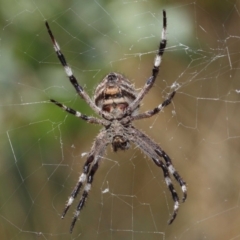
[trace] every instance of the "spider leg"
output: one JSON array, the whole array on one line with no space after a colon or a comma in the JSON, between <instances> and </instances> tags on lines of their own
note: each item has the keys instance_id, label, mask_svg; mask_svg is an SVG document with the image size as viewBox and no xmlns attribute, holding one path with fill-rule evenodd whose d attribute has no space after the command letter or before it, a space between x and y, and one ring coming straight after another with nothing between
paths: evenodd
<instances>
[{"instance_id":1,"label":"spider leg","mask_svg":"<svg viewBox=\"0 0 240 240\"><path fill-rule=\"evenodd\" d=\"M185 200L187 195L186 194L186 187L185 183L180 176L173 166L171 160L165 152L161 150L161 148L146 135L137 129L132 126L132 128L130 132L131 136L129 136L132 142L138 147L143 150L143 152L151 158L157 166L162 168L165 180L170 192L171 192L174 203L174 207L172 216L168 223L171 224L174 220L176 218L179 207L179 199L176 191L175 190L170 177L169 172L172 174L180 185L182 189L184 195L183 200ZM163 163L159 158L159 156L163 158L165 160L166 164Z\"/></svg>"},{"instance_id":2,"label":"spider leg","mask_svg":"<svg viewBox=\"0 0 240 240\"><path fill-rule=\"evenodd\" d=\"M87 175L89 171L89 169L93 160L94 160L94 156L93 155L89 155L84 165L82 174L80 176L78 181L71 194L69 198L62 214L62 219L64 218L71 205L78 194L82 186L86 180Z\"/></svg>"},{"instance_id":3,"label":"spider leg","mask_svg":"<svg viewBox=\"0 0 240 240\"><path fill-rule=\"evenodd\" d=\"M87 121L88 123L99 124L105 126L109 125L108 124L108 122L106 120L102 119L96 118L89 116L86 115L74 110L74 109L68 107L63 104L56 101L52 99L50 101L54 103L56 105L61 108L65 111L77 117L82 119L83 120Z\"/></svg>"},{"instance_id":4,"label":"spider leg","mask_svg":"<svg viewBox=\"0 0 240 240\"><path fill-rule=\"evenodd\" d=\"M134 121L132 120L137 120L145 118L147 118L151 117L156 114L163 110L164 108L170 104L172 100L175 95L175 93L177 92L173 91L164 102L159 105L153 109L145 112L143 113L138 114L134 116L131 116L131 120Z\"/></svg>"},{"instance_id":5,"label":"spider leg","mask_svg":"<svg viewBox=\"0 0 240 240\"><path fill-rule=\"evenodd\" d=\"M90 152L89 153L86 161L83 167L83 171L79 178L79 179L68 200L65 208L62 214L63 219L72 204L74 200L77 196L81 188L86 181L88 181L87 182L84 187L83 193L74 216L72 223L71 224L70 231L71 233L73 229L81 210L85 203L89 192L91 188L92 180L93 182L93 177L98 167L99 161L104 152L106 147L108 144L106 132L107 131L103 130L98 135L95 140Z\"/></svg>"},{"instance_id":6,"label":"spider leg","mask_svg":"<svg viewBox=\"0 0 240 240\"><path fill-rule=\"evenodd\" d=\"M74 227L80 213L87 199L89 191L90 191L93 179L93 177L97 170L99 165L99 160L97 160L95 164L94 163L90 171L90 172L87 177L87 183L85 185L83 193L78 205L77 208L76 213L75 211L74 215L70 228L70 233L72 233Z\"/></svg>"},{"instance_id":7,"label":"spider leg","mask_svg":"<svg viewBox=\"0 0 240 240\"><path fill-rule=\"evenodd\" d=\"M111 118L109 114L104 112L98 107L97 107L89 96L79 84L76 78L73 74L72 70L69 65L68 65L64 55L62 53L60 47L55 38L53 34L47 21L46 20L45 24L47 28L49 34L51 38L54 48L55 51L59 60L64 68L65 72L74 88L75 88L77 92L89 105L96 113L108 119L110 119Z\"/></svg>"},{"instance_id":8,"label":"spider leg","mask_svg":"<svg viewBox=\"0 0 240 240\"><path fill-rule=\"evenodd\" d=\"M172 174L181 187L183 193L183 197L182 199L183 203L186 199L187 197L187 190L186 183L179 174L174 167L170 158L159 146L159 145L152 140L146 135L144 134L139 130L135 128L134 129L134 130L140 139L145 142L148 143L148 147L152 149L157 155L164 159L165 162L169 172Z\"/></svg>"},{"instance_id":9,"label":"spider leg","mask_svg":"<svg viewBox=\"0 0 240 240\"><path fill-rule=\"evenodd\" d=\"M166 164L167 167L170 173L174 176L176 180L179 184L181 187L183 194L182 202L184 202L186 200L187 196L187 190L186 183L181 177L174 167L170 158L158 145L155 149L155 152L161 157L165 160Z\"/></svg>"},{"instance_id":10,"label":"spider leg","mask_svg":"<svg viewBox=\"0 0 240 240\"><path fill-rule=\"evenodd\" d=\"M160 67L163 54L166 47L167 42L166 37L166 31L167 23L166 12L167 11L163 10L163 26L162 35L158 50L154 61L154 65L152 69L152 74L150 78L148 78L144 86L137 96L135 100L130 104L127 110L128 115L129 114L135 110L139 105L141 101L147 93L152 87L154 83L159 72L159 69Z\"/></svg>"},{"instance_id":11,"label":"spider leg","mask_svg":"<svg viewBox=\"0 0 240 240\"><path fill-rule=\"evenodd\" d=\"M179 207L179 198L177 192L176 192L171 180L170 175L169 177L169 172L166 166L160 159L152 157L152 159L157 166L162 168L164 176L165 181L172 195L172 196L174 203L174 207L172 216L168 222L169 225L174 221L177 215L177 214Z\"/></svg>"}]
</instances>

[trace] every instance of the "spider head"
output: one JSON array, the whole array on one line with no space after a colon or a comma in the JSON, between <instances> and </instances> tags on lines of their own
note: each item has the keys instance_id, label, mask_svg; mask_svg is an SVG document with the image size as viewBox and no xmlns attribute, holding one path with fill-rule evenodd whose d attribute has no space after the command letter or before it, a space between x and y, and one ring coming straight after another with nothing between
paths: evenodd
<instances>
[{"instance_id":1,"label":"spider head","mask_svg":"<svg viewBox=\"0 0 240 240\"><path fill-rule=\"evenodd\" d=\"M127 78L126 78L122 75L121 74L112 72L107 75L97 87L95 91L94 98L95 104L99 107L104 111L111 113L114 117L118 118L118 116L122 116L125 110L129 105L136 97L136 92L133 86Z\"/></svg>"},{"instance_id":2,"label":"spider head","mask_svg":"<svg viewBox=\"0 0 240 240\"><path fill-rule=\"evenodd\" d=\"M115 152L120 149L121 150L127 150L130 146L129 141L122 136L118 135L117 135L113 138L112 145L113 151Z\"/></svg>"}]
</instances>

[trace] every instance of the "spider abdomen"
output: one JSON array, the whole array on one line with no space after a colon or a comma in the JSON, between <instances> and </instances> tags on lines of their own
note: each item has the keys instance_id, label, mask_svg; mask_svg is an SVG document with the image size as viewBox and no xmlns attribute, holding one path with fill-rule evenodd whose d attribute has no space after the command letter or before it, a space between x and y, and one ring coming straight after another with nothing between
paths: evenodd
<instances>
[{"instance_id":1,"label":"spider abdomen","mask_svg":"<svg viewBox=\"0 0 240 240\"><path fill-rule=\"evenodd\" d=\"M135 89L128 79L126 78L122 75L118 73L109 73L102 81L97 87L95 91L94 98L95 104L104 111L111 113L116 119L118 116L122 116L129 104L135 100L137 94Z\"/></svg>"},{"instance_id":2,"label":"spider abdomen","mask_svg":"<svg viewBox=\"0 0 240 240\"><path fill-rule=\"evenodd\" d=\"M119 100L115 101L117 100L112 100L112 102L110 104L106 103L103 105L102 110L110 113L114 115L115 116L121 115L125 110L128 106L129 105L125 102L115 103Z\"/></svg>"}]
</instances>

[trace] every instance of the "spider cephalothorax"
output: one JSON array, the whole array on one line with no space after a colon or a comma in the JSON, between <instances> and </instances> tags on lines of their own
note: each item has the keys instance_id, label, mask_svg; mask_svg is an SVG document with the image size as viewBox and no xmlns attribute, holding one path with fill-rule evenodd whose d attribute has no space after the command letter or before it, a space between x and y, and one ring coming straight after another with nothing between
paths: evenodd
<instances>
[{"instance_id":1,"label":"spider cephalothorax","mask_svg":"<svg viewBox=\"0 0 240 240\"><path fill-rule=\"evenodd\" d=\"M51 101L69 113L90 123L98 124L104 127L97 136L84 164L82 173L68 200L62 215L63 218L79 192L82 186L84 186L82 196L79 202L71 224L70 231L71 232L85 203L92 185L93 178L98 168L100 159L103 155L105 150L108 145L112 145L113 151L121 150L125 150L129 148L131 142L141 149L156 165L162 169L165 181L171 193L174 203L173 214L169 221L169 225L173 222L177 215L179 204L179 198L177 193L174 188L170 176L172 174L181 187L183 194L183 201L185 201L187 194L186 184L175 169L169 156L162 150L160 146L139 130L132 125L132 121L150 117L158 113L165 107L170 104L175 94L174 90L163 102L153 109L142 113L138 113L139 106L141 101L153 85L158 74L161 61L166 45L166 24L167 26L166 12L163 10L163 22L162 39L159 45L158 51L156 55L151 75L146 81L145 85L138 93L128 79L118 73L113 72L108 74L100 83L96 88L94 96L92 100L80 85L73 74L71 69L68 65L64 56L61 52L60 48L53 35L47 22L46 26L53 43L54 48L60 61L63 66L70 81L78 93L101 118L97 118L85 115L66 106L54 100Z\"/></svg>"}]
</instances>

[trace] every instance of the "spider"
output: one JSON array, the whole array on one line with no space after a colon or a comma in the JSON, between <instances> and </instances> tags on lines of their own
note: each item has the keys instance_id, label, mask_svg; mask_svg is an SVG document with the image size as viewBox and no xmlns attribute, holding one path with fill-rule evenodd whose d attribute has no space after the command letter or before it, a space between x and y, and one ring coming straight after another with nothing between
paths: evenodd
<instances>
[{"instance_id":1,"label":"spider","mask_svg":"<svg viewBox=\"0 0 240 240\"><path fill-rule=\"evenodd\" d=\"M181 187L183 194L183 203L187 197L187 189L186 184L174 167L170 158L167 154L160 146L139 130L134 127L132 123L133 121L151 117L156 114L162 111L166 106L170 104L175 94L175 90L160 104L151 110L142 113L138 113L141 101L152 87L158 75L163 54L167 44L166 35L167 19L165 10L163 10L163 24L162 35L158 50L155 58L151 76L147 79L145 84L142 89L138 93L128 79L121 74L114 72L108 73L95 89L95 93L92 100L89 96L79 84L60 49L60 48L49 26L48 22L45 23L53 44L56 54L64 69L71 83L78 93L101 118L97 118L85 115L66 106L54 100L49 100L65 111L89 123L102 125L104 127L97 136L88 155L81 174L76 185L70 195L62 214L63 219L83 185L83 190L81 198L77 206L70 228L71 234L79 215L86 201L91 188L94 176L99 166L99 162L104 153L107 146L111 145L114 152L121 150L127 150L130 146L130 142L133 143L143 151L156 165L162 169L165 181L173 198L174 203L173 212L168 224L172 223L176 217L179 207L179 198L170 178L170 174L172 174Z\"/></svg>"}]
</instances>

